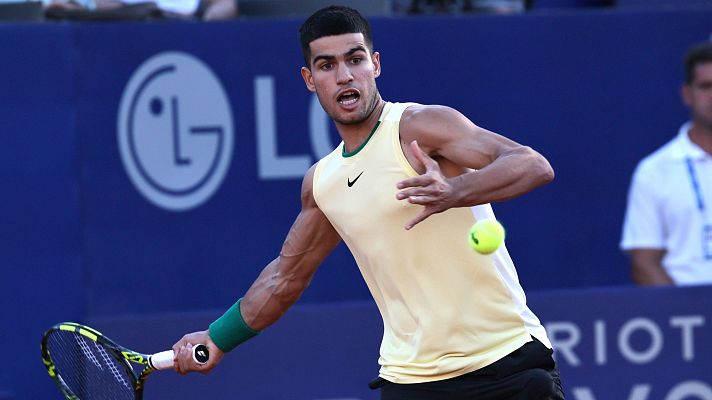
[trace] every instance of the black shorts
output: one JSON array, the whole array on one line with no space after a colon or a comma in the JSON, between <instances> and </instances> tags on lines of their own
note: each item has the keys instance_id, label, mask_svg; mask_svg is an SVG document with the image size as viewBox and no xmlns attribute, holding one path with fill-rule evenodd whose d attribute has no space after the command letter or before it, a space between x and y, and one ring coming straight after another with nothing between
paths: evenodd
<instances>
[{"instance_id":1,"label":"black shorts","mask_svg":"<svg viewBox=\"0 0 712 400\"><path fill-rule=\"evenodd\" d=\"M379 377L368 385L373 389L381 388L381 400L548 400L563 400L564 396L559 373L552 356L553 351L535 339L487 367L463 375L445 380L411 384L397 384L389 382Z\"/></svg>"}]
</instances>

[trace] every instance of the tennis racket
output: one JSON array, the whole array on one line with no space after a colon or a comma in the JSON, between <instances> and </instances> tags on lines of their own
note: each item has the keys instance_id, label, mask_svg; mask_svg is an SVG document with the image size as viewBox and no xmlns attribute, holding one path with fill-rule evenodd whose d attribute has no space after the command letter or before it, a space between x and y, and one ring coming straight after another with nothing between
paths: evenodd
<instances>
[{"instance_id":1,"label":"tennis racket","mask_svg":"<svg viewBox=\"0 0 712 400\"><path fill-rule=\"evenodd\" d=\"M174 355L172 350L165 351L150 355L133 351L119 345L93 328L72 322L65 322L53 326L43 334L41 345L42 358L49 374L67 400L115 400L142 400L145 380L152 371L172 368ZM193 360L200 364L205 364L210 357L206 345L200 344L193 347ZM134 370L134 366L143 366L139 374Z\"/></svg>"}]
</instances>

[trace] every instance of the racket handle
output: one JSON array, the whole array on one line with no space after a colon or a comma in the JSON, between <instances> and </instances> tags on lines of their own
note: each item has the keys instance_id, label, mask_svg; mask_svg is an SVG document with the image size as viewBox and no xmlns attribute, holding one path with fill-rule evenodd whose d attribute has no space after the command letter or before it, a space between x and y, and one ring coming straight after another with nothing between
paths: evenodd
<instances>
[{"instance_id":1,"label":"racket handle","mask_svg":"<svg viewBox=\"0 0 712 400\"><path fill-rule=\"evenodd\" d=\"M171 350L156 353L149 357L149 364L152 368L160 370L169 369L173 368L174 352ZM209 352L207 346L200 344L193 347L192 352L193 359L196 363L201 365L207 363L209 356Z\"/></svg>"},{"instance_id":2,"label":"racket handle","mask_svg":"<svg viewBox=\"0 0 712 400\"><path fill-rule=\"evenodd\" d=\"M163 352L156 353L149 357L149 364L152 368L160 370L172 368L173 367L174 353L171 349Z\"/></svg>"}]
</instances>

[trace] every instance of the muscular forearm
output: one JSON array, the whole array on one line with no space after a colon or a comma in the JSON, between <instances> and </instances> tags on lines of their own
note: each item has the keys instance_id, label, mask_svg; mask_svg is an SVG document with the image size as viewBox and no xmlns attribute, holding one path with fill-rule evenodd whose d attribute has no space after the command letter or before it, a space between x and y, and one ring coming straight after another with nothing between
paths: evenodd
<instances>
[{"instance_id":1,"label":"muscular forearm","mask_svg":"<svg viewBox=\"0 0 712 400\"><path fill-rule=\"evenodd\" d=\"M462 207L506 200L519 196L552 181L554 177L553 169L545 158L529 147L520 147L498 157L493 163L480 170L473 171L451 178L452 183L458 193L458 202L457 206Z\"/></svg>"},{"instance_id":2,"label":"muscular forearm","mask_svg":"<svg viewBox=\"0 0 712 400\"><path fill-rule=\"evenodd\" d=\"M313 253L305 252L297 256L287 256L281 255L266 267L245 295L209 326L208 330L184 336L174 347L176 354L183 351L186 346L190 347L190 343L203 343L209 346L210 352L219 356L216 361L211 360L208 366L195 369L208 371L214 367L222 356L244 342L257 335L264 329L278 320L297 300L309 283L316 269L317 261ZM176 371L183 373L195 368L186 355L181 355Z\"/></svg>"},{"instance_id":3,"label":"muscular forearm","mask_svg":"<svg viewBox=\"0 0 712 400\"><path fill-rule=\"evenodd\" d=\"M266 267L245 295L241 303L241 312L246 323L254 330L262 330L276 322L299 298L310 282L312 274L302 275L287 271L281 268L282 259L277 258Z\"/></svg>"}]
</instances>

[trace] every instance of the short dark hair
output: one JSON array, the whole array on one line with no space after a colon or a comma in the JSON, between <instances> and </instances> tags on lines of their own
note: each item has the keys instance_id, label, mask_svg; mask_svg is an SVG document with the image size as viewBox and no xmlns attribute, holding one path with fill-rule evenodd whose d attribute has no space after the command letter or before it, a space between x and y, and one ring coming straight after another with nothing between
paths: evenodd
<instances>
[{"instance_id":1,"label":"short dark hair","mask_svg":"<svg viewBox=\"0 0 712 400\"><path fill-rule=\"evenodd\" d=\"M694 79L695 67L700 64L712 62L712 42L703 42L692 47L687 53L685 59L685 82L690 85Z\"/></svg>"},{"instance_id":2,"label":"short dark hair","mask_svg":"<svg viewBox=\"0 0 712 400\"><path fill-rule=\"evenodd\" d=\"M369 51L373 52L373 42L370 24L357 10L343 6L330 6L321 9L312 14L302 25L299 30L300 36L300 40L303 56L307 67L310 67L310 62L311 54L309 45L313 41L322 37L338 35L350 33L362 33Z\"/></svg>"}]
</instances>

